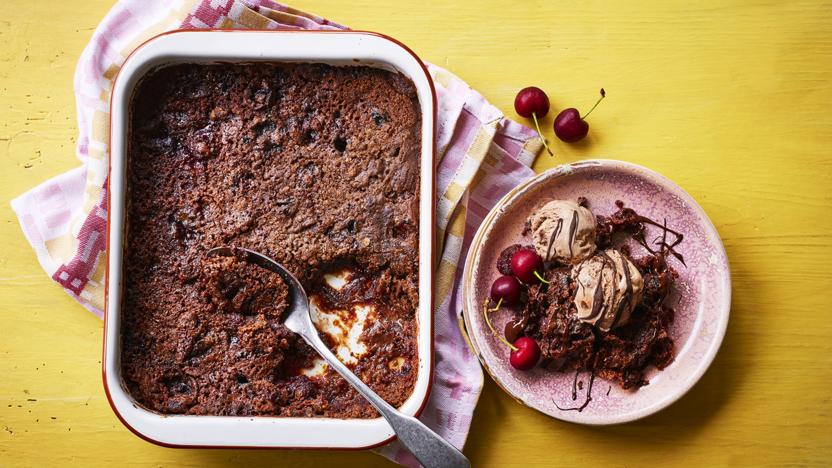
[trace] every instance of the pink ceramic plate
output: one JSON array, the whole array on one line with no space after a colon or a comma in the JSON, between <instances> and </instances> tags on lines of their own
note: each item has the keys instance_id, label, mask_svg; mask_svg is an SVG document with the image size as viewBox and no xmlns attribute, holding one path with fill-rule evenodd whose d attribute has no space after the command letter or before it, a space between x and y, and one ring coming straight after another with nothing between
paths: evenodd
<instances>
[{"instance_id":1,"label":"pink ceramic plate","mask_svg":"<svg viewBox=\"0 0 832 468\"><path fill-rule=\"evenodd\" d=\"M487 216L473 240L464 271L464 320L472 346L485 368L502 388L523 404L561 420L594 425L622 423L645 417L666 407L686 393L702 376L716 355L727 327L730 308L730 274L724 247L711 221L694 200L670 180L644 167L618 161L591 160L557 167L544 173L517 187L504 197ZM671 258L670 263L679 273L676 290L669 298L677 314L671 330L676 346L677 357L673 363L661 372L651 368L647 374L650 384L635 391L625 390L600 378L594 381L591 401L582 412L558 410L556 404L563 408L578 406L584 401L590 376L583 373L578 380L583 382L575 402L571 396L574 373L560 373L539 368L524 372L513 369L508 361L509 349L491 334L482 316L482 304L494 279L500 276L495 266L498 255L507 246L520 242L527 243L522 234L524 222L533 210L551 199L576 199L580 196L587 198L594 213L607 215L615 210L614 201L621 200L640 214L660 221L667 217L668 227L685 234L684 242L676 249L685 257L686 267ZM507 309L491 314L492 322L497 330L502 330L511 314ZM639 255L644 249L633 242L633 253Z\"/></svg>"}]
</instances>

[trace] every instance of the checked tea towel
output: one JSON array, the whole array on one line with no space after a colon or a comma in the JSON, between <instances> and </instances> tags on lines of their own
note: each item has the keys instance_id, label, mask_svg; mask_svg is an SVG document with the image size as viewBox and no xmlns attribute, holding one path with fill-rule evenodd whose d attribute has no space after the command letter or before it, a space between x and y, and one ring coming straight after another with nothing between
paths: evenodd
<instances>
[{"instance_id":1,"label":"checked tea towel","mask_svg":"<svg viewBox=\"0 0 832 468\"><path fill-rule=\"evenodd\" d=\"M120 0L101 22L78 62L74 82L77 105L79 135L76 153L82 166L41 184L11 202L25 234L45 271L77 301L97 316L103 317L106 242L109 98L112 82L122 63L133 49L152 36L172 29L217 28L294 30L299 29L347 29L341 25L269 0ZM483 373L461 334L458 321L461 308L460 280L464 259L473 234L491 207L511 188L534 174L530 167L542 144L535 131L505 118L501 112L453 74L437 66L427 64L437 92L437 228L443 236L443 251L436 271L435 350L436 361L432 393L420 419L457 447L463 447L483 382ZM376 450L397 463L414 467L419 463L396 442Z\"/></svg>"}]
</instances>

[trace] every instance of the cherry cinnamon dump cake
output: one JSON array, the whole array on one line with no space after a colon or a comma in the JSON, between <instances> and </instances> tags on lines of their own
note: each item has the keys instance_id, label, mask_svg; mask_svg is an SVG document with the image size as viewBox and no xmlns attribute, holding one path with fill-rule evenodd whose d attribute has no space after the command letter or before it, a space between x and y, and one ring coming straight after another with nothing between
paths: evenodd
<instances>
[{"instance_id":1,"label":"cherry cinnamon dump cake","mask_svg":"<svg viewBox=\"0 0 832 468\"><path fill-rule=\"evenodd\" d=\"M512 348L511 364L518 369L529 369L539 362L545 367L556 371L573 372L591 372L590 387L596 376L615 382L627 390L649 384L644 374L651 365L662 370L674 360L675 352L670 330L675 315L667 300L677 275L669 263L670 258L683 264L683 257L674 249L682 240L682 235L662 224L639 215L619 201L615 212L609 216L594 216L586 199L576 201L552 200L536 210L527 220L524 232L531 243L511 245L500 254L496 267L503 276L496 280L484 307L486 320L490 327L489 314L506 304L513 314L499 338ZM627 239L634 239L646 249L644 254L636 257L625 243ZM585 405L567 409L581 410L592 397L588 390Z\"/></svg>"},{"instance_id":2,"label":"cherry cinnamon dump cake","mask_svg":"<svg viewBox=\"0 0 832 468\"><path fill-rule=\"evenodd\" d=\"M373 417L376 413L347 383L317 360L314 351L282 325L287 290L278 275L233 258L206 257L208 249L226 244L259 251L282 263L300 279L315 304L315 313L335 330L321 335L361 378L390 403L400 406L412 392L417 374L418 239L421 114L414 84L396 73L365 67L336 67L314 64L256 64L177 65L152 71L139 84L133 96L128 155L127 233L122 332L122 374L128 390L141 405L162 413L351 417ZM344 337L357 341L345 350Z\"/></svg>"}]
</instances>

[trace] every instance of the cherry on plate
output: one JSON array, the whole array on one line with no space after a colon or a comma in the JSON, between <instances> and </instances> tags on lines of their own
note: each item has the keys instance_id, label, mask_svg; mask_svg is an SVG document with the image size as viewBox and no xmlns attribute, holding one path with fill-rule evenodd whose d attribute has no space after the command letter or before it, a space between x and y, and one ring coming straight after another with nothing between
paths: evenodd
<instances>
[{"instance_id":1,"label":"cherry on plate","mask_svg":"<svg viewBox=\"0 0 832 468\"><path fill-rule=\"evenodd\" d=\"M535 281L546 282L541 275L543 271L543 262L541 258L535 251L528 249L521 249L514 253L511 259L511 271L521 282L532 285Z\"/></svg>"},{"instance_id":2,"label":"cherry on plate","mask_svg":"<svg viewBox=\"0 0 832 468\"><path fill-rule=\"evenodd\" d=\"M496 279L491 286L490 295L491 299L496 303L503 302L501 303L510 306L518 304L520 301L522 289L520 284L516 277L504 275Z\"/></svg>"},{"instance_id":3,"label":"cherry on plate","mask_svg":"<svg viewBox=\"0 0 832 468\"><path fill-rule=\"evenodd\" d=\"M518 370L528 370L534 367L540 359L541 353L540 347L534 339L527 337L519 337L513 344L514 349L511 351L509 360L511 365Z\"/></svg>"},{"instance_id":4,"label":"cherry on plate","mask_svg":"<svg viewBox=\"0 0 832 468\"><path fill-rule=\"evenodd\" d=\"M582 139L588 134L589 126L585 119L605 97L605 92L603 88L600 91L601 96L592 108L582 117L576 108L569 108L565 109L558 114L554 121L554 129L555 133L561 140L569 143L578 141Z\"/></svg>"}]
</instances>

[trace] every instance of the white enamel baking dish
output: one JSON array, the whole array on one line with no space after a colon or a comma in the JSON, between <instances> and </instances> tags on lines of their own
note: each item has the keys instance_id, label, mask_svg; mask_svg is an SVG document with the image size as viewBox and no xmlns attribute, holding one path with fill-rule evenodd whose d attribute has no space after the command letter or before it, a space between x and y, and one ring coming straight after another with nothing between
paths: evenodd
<instances>
[{"instance_id":1,"label":"white enamel baking dish","mask_svg":"<svg viewBox=\"0 0 832 468\"><path fill-rule=\"evenodd\" d=\"M374 33L347 31L250 31L198 30L170 32L153 38L136 49L128 58L116 78L111 98L111 147L109 189L109 217L107 294L102 366L105 391L115 413L128 428L142 438L161 445L181 447L234 447L355 449L379 446L393 439L394 433L383 419L344 419L163 415L147 410L137 403L126 390L121 377L120 352L121 298L125 216L126 160L128 136L129 102L133 89L142 76L154 67L178 63L245 62L294 62L323 63L342 66L363 65L395 70L410 78L415 85L422 112L422 137L420 199L418 339L419 359L417 379L414 391L400 408L406 414L417 415L425 405L429 392L433 362L432 299L432 263L434 243L434 158L435 92L426 68L414 53L393 39Z\"/></svg>"}]
</instances>

